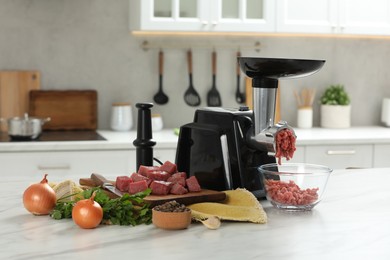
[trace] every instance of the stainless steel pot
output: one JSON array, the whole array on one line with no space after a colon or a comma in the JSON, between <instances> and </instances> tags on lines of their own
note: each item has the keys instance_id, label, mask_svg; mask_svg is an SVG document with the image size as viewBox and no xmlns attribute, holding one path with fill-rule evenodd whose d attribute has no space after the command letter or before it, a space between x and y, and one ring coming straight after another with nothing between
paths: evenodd
<instances>
[{"instance_id":1,"label":"stainless steel pot","mask_svg":"<svg viewBox=\"0 0 390 260\"><path fill-rule=\"evenodd\" d=\"M42 126L47 122L51 121L50 117L43 119L33 117L29 117L26 112L23 117L16 117L10 118L6 120L2 118L0 119L1 123L7 121L8 125L8 132L9 136L13 139L20 140L30 140L35 139L39 137L42 131Z\"/></svg>"}]
</instances>

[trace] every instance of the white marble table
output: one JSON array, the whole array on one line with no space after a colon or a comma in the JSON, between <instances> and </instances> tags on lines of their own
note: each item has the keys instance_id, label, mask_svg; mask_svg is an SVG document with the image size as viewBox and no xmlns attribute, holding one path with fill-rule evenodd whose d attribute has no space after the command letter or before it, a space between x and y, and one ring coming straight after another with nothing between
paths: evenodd
<instances>
[{"instance_id":1,"label":"white marble table","mask_svg":"<svg viewBox=\"0 0 390 260\"><path fill-rule=\"evenodd\" d=\"M223 222L219 230L208 230L200 224L192 224L187 230L177 231L167 231L156 228L152 225L143 225L135 227L115 226L101 226L92 230L82 230L70 220L57 221L45 216L32 216L23 208L22 199L23 190L32 182L38 182L42 176L21 178L5 177L3 168L0 186L1 205L0 210L0 259L172 259L311 259L390 259L390 169L335 170L331 177L324 199L313 211L297 213L285 212L273 208L265 201L261 202L267 212L269 220L267 224ZM49 181L61 181L53 178Z\"/></svg>"}]
</instances>

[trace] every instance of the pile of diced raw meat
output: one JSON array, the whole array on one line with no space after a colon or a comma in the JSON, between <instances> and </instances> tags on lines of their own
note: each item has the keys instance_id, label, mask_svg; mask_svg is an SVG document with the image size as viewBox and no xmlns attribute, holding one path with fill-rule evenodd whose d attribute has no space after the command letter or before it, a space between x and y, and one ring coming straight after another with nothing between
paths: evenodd
<instances>
[{"instance_id":1,"label":"pile of diced raw meat","mask_svg":"<svg viewBox=\"0 0 390 260\"><path fill-rule=\"evenodd\" d=\"M133 194L146 190L147 188L151 188L153 195L165 195L170 194L181 195L190 192L197 192L202 190L195 176L192 176L188 178L185 172L177 172L177 165L167 160L162 166L140 166L138 172L131 174L131 176L118 176L116 179L116 187L123 192L127 192Z\"/></svg>"},{"instance_id":2,"label":"pile of diced raw meat","mask_svg":"<svg viewBox=\"0 0 390 260\"><path fill-rule=\"evenodd\" d=\"M279 203L287 205L295 205L293 206L302 205L310 205L318 200L318 192L319 188L313 188L301 189L294 181L290 180L289 182L285 182L277 180L269 179L265 181L265 186L267 194L271 199Z\"/></svg>"}]
</instances>

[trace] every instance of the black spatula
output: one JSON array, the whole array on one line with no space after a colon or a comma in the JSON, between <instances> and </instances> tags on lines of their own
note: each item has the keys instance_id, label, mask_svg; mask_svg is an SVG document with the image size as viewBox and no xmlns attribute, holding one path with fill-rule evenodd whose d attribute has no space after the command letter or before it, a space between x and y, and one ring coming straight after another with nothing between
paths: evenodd
<instances>
[{"instance_id":1,"label":"black spatula","mask_svg":"<svg viewBox=\"0 0 390 260\"><path fill-rule=\"evenodd\" d=\"M212 87L210 91L208 92L207 97L207 105L213 107L221 106L222 105L221 98L216 86L216 53L214 50L212 53Z\"/></svg>"}]
</instances>

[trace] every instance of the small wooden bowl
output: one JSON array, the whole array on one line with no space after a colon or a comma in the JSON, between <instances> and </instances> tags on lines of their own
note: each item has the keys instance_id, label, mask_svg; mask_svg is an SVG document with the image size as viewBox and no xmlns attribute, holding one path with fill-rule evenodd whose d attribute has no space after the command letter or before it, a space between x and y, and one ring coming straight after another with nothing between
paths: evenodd
<instances>
[{"instance_id":1,"label":"small wooden bowl","mask_svg":"<svg viewBox=\"0 0 390 260\"><path fill-rule=\"evenodd\" d=\"M172 230L176 230L185 229L190 225L191 221L191 211L177 212L165 212L159 211L152 209L152 221L155 226L162 229Z\"/></svg>"}]
</instances>

